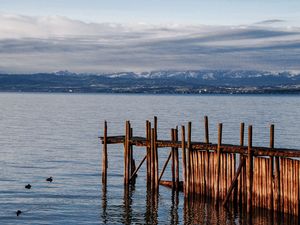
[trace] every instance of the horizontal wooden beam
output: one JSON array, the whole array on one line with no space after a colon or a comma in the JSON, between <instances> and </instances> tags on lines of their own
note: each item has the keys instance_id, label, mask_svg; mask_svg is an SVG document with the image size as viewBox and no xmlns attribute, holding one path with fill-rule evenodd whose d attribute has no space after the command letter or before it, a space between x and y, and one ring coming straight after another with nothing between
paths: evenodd
<instances>
[{"instance_id":1,"label":"horizontal wooden beam","mask_svg":"<svg viewBox=\"0 0 300 225\"><path fill-rule=\"evenodd\" d=\"M292 157L300 157L300 150L294 149L277 148L259 147L252 147L254 157L255 156L269 156ZM247 155L247 151L248 147L246 146L235 145L225 144L220 145L221 152L228 153L235 153ZM200 142L191 142L191 150L206 151L208 150L212 151L216 151L218 146L216 144ZM183 147L181 141L161 140L157 140L156 144L158 148L168 148L170 147L179 148ZM135 137L130 138L130 144L140 147L150 147L150 144L145 137ZM108 136L106 144L121 144L125 142L125 136ZM104 138L99 136L103 143Z\"/></svg>"}]
</instances>

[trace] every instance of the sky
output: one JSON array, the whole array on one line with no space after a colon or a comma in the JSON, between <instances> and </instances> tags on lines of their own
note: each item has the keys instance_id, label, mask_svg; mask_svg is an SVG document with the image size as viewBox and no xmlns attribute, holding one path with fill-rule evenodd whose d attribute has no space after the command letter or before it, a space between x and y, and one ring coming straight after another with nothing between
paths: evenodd
<instances>
[{"instance_id":1,"label":"sky","mask_svg":"<svg viewBox=\"0 0 300 225\"><path fill-rule=\"evenodd\" d=\"M300 71L300 1L296 0L266 0L262 1L214 0L112 0L106 1L92 0L0 0L0 73L17 73L50 72L61 70L68 70L76 72L91 72L95 73L129 71L138 72L155 70L223 69L238 70L242 69L249 70Z\"/></svg>"}]
</instances>

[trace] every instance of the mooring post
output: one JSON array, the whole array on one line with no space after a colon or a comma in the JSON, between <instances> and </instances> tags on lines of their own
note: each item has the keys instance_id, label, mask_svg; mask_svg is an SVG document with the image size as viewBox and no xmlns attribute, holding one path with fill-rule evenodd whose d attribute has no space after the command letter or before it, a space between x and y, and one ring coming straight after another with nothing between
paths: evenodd
<instances>
[{"instance_id":1,"label":"mooring post","mask_svg":"<svg viewBox=\"0 0 300 225\"><path fill-rule=\"evenodd\" d=\"M175 179L175 183L176 189L178 192L179 188L179 158L178 149L176 146L175 151L175 175L176 173ZM174 128L174 138L177 143L178 141L178 128L177 126L175 130Z\"/></svg>"},{"instance_id":2,"label":"mooring post","mask_svg":"<svg viewBox=\"0 0 300 225\"><path fill-rule=\"evenodd\" d=\"M155 163L154 142L155 142L154 139L154 128L151 128L151 189L154 190L155 188Z\"/></svg>"},{"instance_id":3,"label":"mooring post","mask_svg":"<svg viewBox=\"0 0 300 225\"><path fill-rule=\"evenodd\" d=\"M146 140L147 144L146 149L146 156L147 154L146 161L147 179L147 183L150 183L151 171L151 165L150 161L151 161L150 149L149 144L150 146L151 132L149 132L149 128L150 124L148 120L146 122ZM149 136L150 133L150 138Z\"/></svg>"},{"instance_id":4,"label":"mooring post","mask_svg":"<svg viewBox=\"0 0 300 225\"><path fill-rule=\"evenodd\" d=\"M251 217L252 207L252 194L253 176L253 166L252 141L252 126L251 124L248 128L248 147L247 166L247 212L248 212L250 217Z\"/></svg>"},{"instance_id":5,"label":"mooring post","mask_svg":"<svg viewBox=\"0 0 300 225\"><path fill-rule=\"evenodd\" d=\"M107 170L108 166L107 149L107 121L104 121L104 125L103 138L103 143L102 160L102 183L105 184L106 184L107 180Z\"/></svg>"},{"instance_id":6,"label":"mooring post","mask_svg":"<svg viewBox=\"0 0 300 225\"><path fill-rule=\"evenodd\" d=\"M204 173L204 193L208 193L207 194L208 197L210 194L210 179L212 179L208 176L210 169L210 153L208 148L207 147L206 156L206 167ZM205 116L204 118L205 136L205 143L208 144L209 144L209 129L208 116Z\"/></svg>"},{"instance_id":7,"label":"mooring post","mask_svg":"<svg viewBox=\"0 0 300 225\"><path fill-rule=\"evenodd\" d=\"M274 166L274 194L275 198L274 203L274 210L279 211L281 210L281 199L280 201L281 194L280 189L281 189L280 185L281 185L280 179L281 181L280 174L280 162L279 157L276 156L274 162L275 163ZM272 144L274 148L274 126L273 123L270 127L270 146ZM271 144L271 140L272 142Z\"/></svg>"},{"instance_id":8,"label":"mooring post","mask_svg":"<svg viewBox=\"0 0 300 225\"><path fill-rule=\"evenodd\" d=\"M192 123L190 122L188 122L188 138L187 143L186 166L186 188L185 196L187 196L189 195L191 183L189 182L191 181L190 174L191 176L190 170L191 172L190 165L190 160L191 144L191 135Z\"/></svg>"},{"instance_id":9,"label":"mooring post","mask_svg":"<svg viewBox=\"0 0 300 225\"><path fill-rule=\"evenodd\" d=\"M125 185L127 185L129 184L130 174L130 163L131 165L130 158L130 122L128 121L126 121L126 131L125 138L124 155L124 181Z\"/></svg>"},{"instance_id":10,"label":"mooring post","mask_svg":"<svg viewBox=\"0 0 300 225\"><path fill-rule=\"evenodd\" d=\"M270 158L269 173L271 174L268 174L268 180L269 180L271 185L269 187L269 202L268 206L271 211L274 209L274 203L273 194L274 186L273 184L275 183L274 176L274 157L271 156ZM272 149L274 149L274 126L272 123L270 126L270 146L268 146Z\"/></svg>"},{"instance_id":11,"label":"mooring post","mask_svg":"<svg viewBox=\"0 0 300 225\"><path fill-rule=\"evenodd\" d=\"M154 137L153 135L154 143L154 152L155 168L155 175L154 173L155 179L155 189L158 190L159 186L158 179L159 181L159 172L158 157L158 153L157 142L156 144L157 140L157 128L158 130L157 118L158 117L154 116Z\"/></svg>"},{"instance_id":12,"label":"mooring post","mask_svg":"<svg viewBox=\"0 0 300 225\"><path fill-rule=\"evenodd\" d=\"M172 177L172 188L175 189L175 148L173 147L171 147L172 157L171 169ZM174 130L175 129L171 129L171 141L173 142L175 141Z\"/></svg>"},{"instance_id":13,"label":"mooring post","mask_svg":"<svg viewBox=\"0 0 300 225\"><path fill-rule=\"evenodd\" d=\"M219 123L218 128L218 142L217 151L216 168L216 177L215 194L215 205L219 204L218 203L219 198L219 194L220 176L220 159L221 153L222 135L222 123Z\"/></svg>"},{"instance_id":14,"label":"mooring post","mask_svg":"<svg viewBox=\"0 0 300 225\"><path fill-rule=\"evenodd\" d=\"M245 187L246 187L245 183L246 171L246 167L242 167L241 175L240 177L239 194L239 202L241 206L244 201L245 203L245 197L244 197L246 192ZM242 123L240 125L240 146L244 146L244 129L245 125L246 124ZM240 154L240 162L246 157L242 154Z\"/></svg>"},{"instance_id":15,"label":"mooring post","mask_svg":"<svg viewBox=\"0 0 300 225\"><path fill-rule=\"evenodd\" d=\"M183 183L183 190L185 194L186 190L186 152L185 135L185 127L183 126L181 127L182 133L181 131L182 136L181 140L183 141L181 141L182 147L182 167Z\"/></svg>"}]
</instances>

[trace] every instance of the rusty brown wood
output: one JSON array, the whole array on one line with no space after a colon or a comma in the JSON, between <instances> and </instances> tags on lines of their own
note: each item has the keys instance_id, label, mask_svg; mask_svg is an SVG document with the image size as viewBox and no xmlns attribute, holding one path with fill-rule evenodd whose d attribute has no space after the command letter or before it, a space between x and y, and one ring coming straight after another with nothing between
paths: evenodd
<instances>
[{"instance_id":1,"label":"rusty brown wood","mask_svg":"<svg viewBox=\"0 0 300 225\"><path fill-rule=\"evenodd\" d=\"M209 150L208 148L205 154L206 159L204 169L204 177L203 175L204 183L204 193L208 193L206 194L210 195L209 191L210 191L208 187L207 186L209 183L210 176L207 174L210 169L210 161L209 156L210 158ZM206 115L204 118L205 136L205 143L208 144L209 144L209 123L208 118Z\"/></svg>"},{"instance_id":2,"label":"rusty brown wood","mask_svg":"<svg viewBox=\"0 0 300 225\"><path fill-rule=\"evenodd\" d=\"M130 178L131 181L135 176L144 162L146 159L147 158L147 154L146 154L138 166L133 172Z\"/></svg>"},{"instance_id":3,"label":"rusty brown wood","mask_svg":"<svg viewBox=\"0 0 300 225\"><path fill-rule=\"evenodd\" d=\"M182 167L183 183L183 189L185 193L186 177L186 152L185 135L185 128L186 127L182 126L181 133L182 138L181 136L181 138L182 142L181 140L182 146L181 144L182 154Z\"/></svg>"},{"instance_id":4,"label":"rusty brown wood","mask_svg":"<svg viewBox=\"0 0 300 225\"><path fill-rule=\"evenodd\" d=\"M186 182L187 180L186 185L185 189L186 188L185 196L188 196L189 195L190 183L191 178L190 177L190 160L191 144L191 134L192 124L190 121L188 124L188 134L187 141L186 162L186 169L187 167L186 174L186 178L187 176Z\"/></svg>"},{"instance_id":5,"label":"rusty brown wood","mask_svg":"<svg viewBox=\"0 0 300 225\"><path fill-rule=\"evenodd\" d=\"M158 182L159 180L159 183L162 177L169 162L171 158L172 154L172 150L171 150L167 159L164 165L160 174Z\"/></svg>"},{"instance_id":6,"label":"rusty brown wood","mask_svg":"<svg viewBox=\"0 0 300 225\"><path fill-rule=\"evenodd\" d=\"M150 183L151 179L151 149L147 144L146 148L147 158L147 163L146 161L147 167L147 183ZM147 119L146 124L146 140L149 144L150 143L151 137L151 124Z\"/></svg>"},{"instance_id":7,"label":"rusty brown wood","mask_svg":"<svg viewBox=\"0 0 300 225\"><path fill-rule=\"evenodd\" d=\"M102 183L105 184L106 184L107 180L107 170L108 166L107 149L107 121L104 121L103 139L103 143L102 146L103 144L102 157Z\"/></svg>"},{"instance_id":8,"label":"rusty brown wood","mask_svg":"<svg viewBox=\"0 0 300 225\"><path fill-rule=\"evenodd\" d=\"M236 173L230 186L225 198L223 202L223 205L224 207L227 203L230 197L233 190L236 186L238 179L239 175L240 176L242 169L245 165L246 160L244 159L246 158L243 158L240 163Z\"/></svg>"},{"instance_id":9,"label":"rusty brown wood","mask_svg":"<svg viewBox=\"0 0 300 225\"><path fill-rule=\"evenodd\" d=\"M175 151L175 184L176 190L179 190L179 156L178 149L176 146ZM177 126L175 130L174 128L174 138L177 143L178 141L178 128Z\"/></svg>"},{"instance_id":10,"label":"rusty brown wood","mask_svg":"<svg viewBox=\"0 0 300 225\"><path fill-rule=\"evenodd\" d=\"M216 162L216 178L215 183L216 181L215 190L215 205L219 204L218 203L219 197L220 175L220 160L221 152L222 134L222 123L219 123L218 128L218 146L216 156L217 157Z\"/></svg>"},{"instance_id":11,"label":"rusty brown wood","mask_svg":"<svg viewBox=\"0 0 300 225\"><path fill-rule=\"evenodd\" d=\"M295 149L277 148L272 149L268 147L260 147L252 146L253 156L262 156L295 157L300 158L300 150ZM224 153L237 153L247 155L247 151L248 147L246 146L235 145L227 144L222 144L220 147ZM213 151L217 151L218 145L216 144L208 144L201 142L192 142L191 145L191 150L207 151L207 149ZM162 148L173 147L181 148L181 141L173 142L169 140L157 140L156 142L158 148ZM132 145L143 147L150 145L144 137L132 137L130 141ZM113 137L107 137L107 144L120 144L125 142L125 136L115 136ZM104 138L100 136L101 140Z\"/></svg>"},{"instance_id":12,"label":"rusty brown wood","mask_svg":"<svg viewBox=\"0 0 300 225\"><path fill-rule=\"evenodd\" d=\"M172 186L174 190L175 186L175 147L172 147L171 150L171 156L172 154L171 160L172 158L171 162L172 160L171 166L172 182ZM171 140L174 141L175 141L174 130L175 129L171 129Z\"/></svg>"},{"instance_id":13,"label":"rusty brown wood","mask_svg":"<svg viewBox=\"0 0 300 225\"><path fill-rule=\"evenodd\" d=\"M252 127L251 124L248 128L248 148L247 165L247 212L250 213L251 213L252 209L252 198L253 172L253 168L252 163L253 165L252 148Z\"/></svg>"}]
</instances>

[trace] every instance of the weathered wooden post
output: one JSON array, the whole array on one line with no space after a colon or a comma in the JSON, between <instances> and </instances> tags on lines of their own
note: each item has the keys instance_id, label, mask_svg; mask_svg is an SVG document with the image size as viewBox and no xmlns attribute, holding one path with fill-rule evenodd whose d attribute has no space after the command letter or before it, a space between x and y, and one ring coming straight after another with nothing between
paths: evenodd
<instances>
[{"instance_id":1,"label":"weathered wooden post","mask_svg":"<svg viewBox=\"0 0 300 225\"><path fill-rule=\"evenodd\" d=\"M185 135L185 128L186 127L182 126L182 131L181 135L182 133L182 139L181 137L182 143L181 141L182 147L182 166L183 182L183 190L185 194L186 190L186 178L187 180L186 175L186 152Z\"/></svg>"},{"instance_id":2,"label":"weathered wooden post","mask_svg":"<svg viewBox=\"0 0 300 225\"><path fill-rule=\"evenodd\" d=\"M106 184L107 180L107 170L108 166L107 149L107 121L104 121L104 125L103 138L103 143L102 160L102 183L105 184Z\"/></svg>"},{"instance_id":3,"label":"weathered wooden post","mask_svg":"<svg viewBox=\"0 0 300 225\"><path fill-rule=\"evenodd\" d=\"M174 153L175 159L175 185L177 192L179 189L179 158L178 149L176 146L175 151L175 155ZM178 128L177 126L175 130L174 128L174 139L177 143L178 141Z\"/></svg>"},{"instance_id":4,"label":"weathered wooden post","mask_svg":"<svg viewBox=\"0 0 300 225\"><path fill-rule=\"evenodd\" d=\"M245 186L246 188L245 182L246 172L246 168L245 165L242 169L240 178L239 191L239 202L241 206L244 201L245 203L245 192L246 194ZM246 124L242 123L240 125L240 146L244 146L244 129L245 125ZM241 161L246 157L243 154L240 154L240 161Z\"/></svg>"},{"instance_id":5,"label":"weathered wooden post","mask_svg":"<svg viewBox=\"0 0 300 225\"><path fill-rule=\"evenodd\" d=\"M218 144L217 151L216 168L216 177L215 194L215 205L219 204L218 203L219 198L219 194L220 176L220 161L221 153L222 135L222 123L219 123L218 128Z\"/></svg>"},{"instance_id":6,"label":"weathered wooden post","mask_svg":"<svg viewBox=\"0 0 300 225\"><path fill-rule=\"evenodd\" d=\"M154 182L155 180L155 189L158 190L159 186L158 179L159 181L159 170L158 157L158 153L157 142L156 144L157 140L157 131L158 127L157 122L157 118L155 115L154 120L154 130L153 137L154 143L153 141L154 152L155 172L154 176L155 178Z\"/></svg>"},{"instance_id":7,"label":"weathered wooden post","mask_svg":"<svg viewBox=\"0 0 300 225\"><path fill-rule=\"evenodd\" d=\"M124 181L125 185L127 185L129 184L130 174L130 164L131 166L130 157L130 122L128 121L126 121L126 133L125 138L124 155Z\"/></svg>"},{"instance_id":8,"label":"weathered wooden post","mask_svg":"<svg viewBox=\"0 0 300 225\"><path fill-rule=\"evenodd\" d=\"M172 161L171 167L172 179L172 188L175 189L175 175L176 177L175 172L175 148L173 147L171 147ZM174 130L175 129L171 129L171 141L173 142L175 141Z\"/></svg>"},{"instance_id":9,"label":"weathered wooden post","mask_svg":"<svg viewBox=\"0 0 300 225\"><path fill-rule=\"evenodd\" d=\"M210 154L209 149L207 149L206 154L206 166L204 174L204 192L205 194L206 192L209 197L211 189L210 184L210 179L211 179L209 175L208 176L210 169ZM204 117L205 135L205 143L208 144L209 144L209 130L208 117L206 116Z\"/></svg>"},{"instance_id":10,"label":"weathered wooden post","mask_svg":"<svg viewBox=\"0 0 300 225\"><path fill-rule=\"evenodd\" d=\"M273 184L275 183L274 176L274 157L271 156L269 160L270 164L269 167L269 171L268 178L267 178L270 182L271 185L269 185L269 200L268 205L269 209L273 210L274 208L274 203L273 194L274 186ZM270 146L268 146L272 149L274 149L274 126L272 123L270 126Z\"/></svg>"},{"instance_id":11,"label":"weathered wooden post","mask_svg":"<svg viewBox=\"0 0 300 225\"><path fill-rule=\"evenodd\" d=\"M252 207L252 194L253 176L253 166L252 141L252 126L251 124L248 128L248 147L247 166L247 212L248 212L250 217L251 217Z\"/></svg>"},{"instance_id":12,"label":"weathered wooden post","mask_svg":"<svg viewBox=\"0 0 300 225\"><path fill-rule=\"evenodd\" d=\"M147 119L146 124L146 140L147 144L146 149L147 159L146 163L147 167L147 183L149 184L151 181L151 148L149 147L151 143L151 124Z\"/></svg>"},{"instance_id":13,"label":"weathered wooden post","mask_svg":"<svg viewBox=\"0 0 300 225\"><path fill-rule=\"evenodd\" d=\"M189 195L191 183L190 184L191 179L191 175L190 160L191 144L191 134L192 124L190 121L188 124L188 135L186 157L186 187L185 187L186 189L185 196L187 196Z\"/></svg>"}]
</instances>

